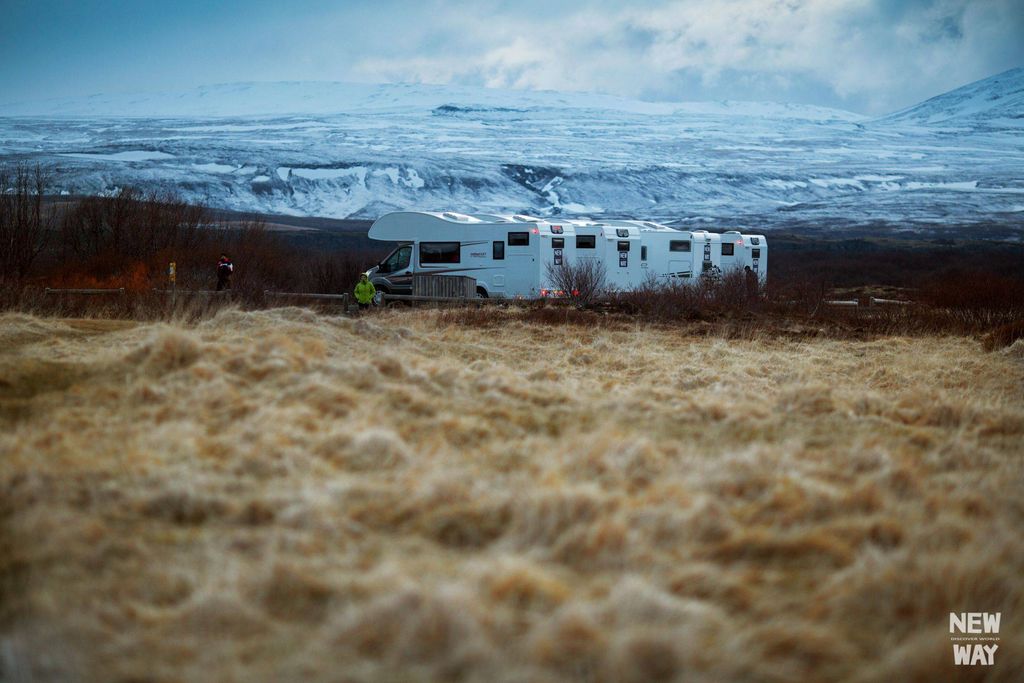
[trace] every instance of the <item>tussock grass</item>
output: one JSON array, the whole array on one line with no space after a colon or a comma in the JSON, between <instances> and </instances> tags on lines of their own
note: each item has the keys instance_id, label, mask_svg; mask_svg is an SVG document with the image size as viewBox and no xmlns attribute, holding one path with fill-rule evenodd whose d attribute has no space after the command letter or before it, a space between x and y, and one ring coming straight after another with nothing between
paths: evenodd
<instances>
[{"instance_id":1,"label":"tussock grass","mask_svg":"<svg viewBox=\"0 0 1024 683\"><path fill-rule=\"evenodd\" d=\"M921 335L845 340L802 334L731 334L726 327L656 325L631 317L568 309L401 311L351 319L290 308L265 311L222 310L206 318L147 323L0 315L0 671L11 680L553 680L622 681L950 680L956 675L948 639L948 611L1002 611L1002 642L988 680L1013 680L1024 664L1024 561L1021 444L1024 440L1024 368L1019 339L999 353L980 353L975 338Z\"/></svg>"}]
</instances>

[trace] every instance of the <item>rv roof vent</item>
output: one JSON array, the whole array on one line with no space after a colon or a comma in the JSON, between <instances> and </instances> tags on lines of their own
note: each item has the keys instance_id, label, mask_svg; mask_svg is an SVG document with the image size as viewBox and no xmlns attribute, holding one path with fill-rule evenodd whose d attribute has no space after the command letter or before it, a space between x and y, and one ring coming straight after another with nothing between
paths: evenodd
<instances>
[{"instance_id":1,"label":"rv roof vent","mask_svg":"<svg viewBox=\"0 0 1024 683\"><path fill-rule=\"evenodd\" d=\"M442 214L445 218L458 221L460 220L464 220L464 218L457 214L450 212L446 212Z\"/></svg>"},{"instance_id":2,"label":"rv roof vent","mask_svg":"<svg viewBox=\"0 0 1024 683\"><path fill-rule=\"evenodd\" d=\"M658 224L651 222L644 222L643 225L649 228L656 229L660 227Z\"/></svg>"},{"instance_id":3,"label":"rv roof vent","mask_svg":"<svg viewBox=\"0 0 1024 683\"><path fill-rule=\"evenodd\" d=\"M513 215L513 219L520 222L534 222L534 220L528 216L522 215Z\"/></svg>"},{"instance_id":4,"label":"rv roof vent","mask_svg":"<svg viewBox=\"0 0 1024 683\"><path fill-rule=\"evenodd\" d=\"M723 234L740 234L740 231L736 230L730 230L728 231L727 231Z\"/></svg>"},{"instance_id":5,"label":"rv roof vent","mask_svg":"<svg viewBox=\"0 0 1024 683\"><path fill-rule=\"evenodd\" d=\"M501 223L507 223L508 221L505 217L492 214L474 214L469 216L482 222Z\"/></svg>"}]
</instances>

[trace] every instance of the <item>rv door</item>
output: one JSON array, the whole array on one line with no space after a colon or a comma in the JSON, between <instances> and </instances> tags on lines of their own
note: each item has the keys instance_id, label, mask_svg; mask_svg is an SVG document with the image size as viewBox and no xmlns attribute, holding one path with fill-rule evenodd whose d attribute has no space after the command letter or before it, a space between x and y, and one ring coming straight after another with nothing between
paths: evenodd
<instances>
[{"instance_id":1,"label":"rv door","mask_svg":"<svg viewBox=\"0 0 1024 683\"><path fill-rule=\"evenodd\" d=\"M534 298L538 296L539 285L539 269L536 260L540 237L531 230L514 230L506 233L505 263L505 295L510 298L520 297L527 298Z\"/></svg>"},{"instance_id":2,"label":"rv door","mask_svg":"<svg viewBox=\"0 0 1024 683\"><path fill-rule=\"evenodd\" d=\"M677 240L669 240L668 278L677 278L688 279L692 277L692 243L690 239L686 238L681 238Z\"/></svg>"},{"instance_id":3,"label":"rv door","mask_svg":"<svg viewBox=\"0 0 1024 683\"><path fill-rule=\"evenodd\" d=\"M371 280L377 289L385 293L400 294L411 294L412 288L412 257L413 245L405 244L398 247L378 265L376 272L371 275Z\"/></svg>"}]
</instances>

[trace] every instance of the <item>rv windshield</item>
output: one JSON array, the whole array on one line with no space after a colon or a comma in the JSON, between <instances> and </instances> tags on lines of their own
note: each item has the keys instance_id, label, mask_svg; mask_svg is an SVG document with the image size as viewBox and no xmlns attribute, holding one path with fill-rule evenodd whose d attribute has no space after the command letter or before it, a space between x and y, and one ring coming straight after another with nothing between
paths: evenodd
<instances>
[{"instance_id":1,"label":"rv windshield","mask_svg":"<svg viewBox=\"0 0 1024 683\"><path fill-rule=\"evenodd\" d=\"M380 272L385 273L390 273L402 270L409 266L412 250L411 245L403 245L394 250L385 260L380 263L379 268Z\"/></svg>"}]
</instances>

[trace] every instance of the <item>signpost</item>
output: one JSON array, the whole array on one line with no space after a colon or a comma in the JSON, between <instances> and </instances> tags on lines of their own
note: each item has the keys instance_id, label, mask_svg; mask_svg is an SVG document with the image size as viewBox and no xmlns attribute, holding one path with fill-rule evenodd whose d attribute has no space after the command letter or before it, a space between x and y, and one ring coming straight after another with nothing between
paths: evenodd
<instances>
[{"instance_id":1,"label":"signpost","mask_svg":"<svg viewBox=\"0 0 1024 683\"><path fill-rule=\"evenodd\" d=\"M171 261L169 265L168 272L169 281L172 291L172 307L175 303L176 297L176 262Z\"/></svg>"}]
</instances>

